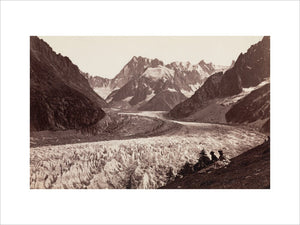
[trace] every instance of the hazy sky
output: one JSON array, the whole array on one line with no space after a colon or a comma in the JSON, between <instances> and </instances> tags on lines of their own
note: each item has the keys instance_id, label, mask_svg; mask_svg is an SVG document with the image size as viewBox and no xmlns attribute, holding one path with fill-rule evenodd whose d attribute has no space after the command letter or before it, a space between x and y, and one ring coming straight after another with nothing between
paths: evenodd
<instances>
[{"instance_id":1,"label":"hazy sky","mask_svg":"<svg viewBox=\"0 0 300 225\"><path fill-rule=\"evenodd\" d=\"M166 64L175 61L189 61L193 64L199 63L202 59L206 62L211 62L218 65L230 65L232 61L236 59L241 52L246 52L249 47L262 39L262 36L188 36L177 37L159 36L152 37L146 36L133 36L123 37L117 36L113 37L105 36L39 36L44 40L52 47L54 51L70 58L83 72L87 72L91 75L113 78L133 56L141 56L153 59L157 58L161 60Z\"/></svg>"}]
</instances>

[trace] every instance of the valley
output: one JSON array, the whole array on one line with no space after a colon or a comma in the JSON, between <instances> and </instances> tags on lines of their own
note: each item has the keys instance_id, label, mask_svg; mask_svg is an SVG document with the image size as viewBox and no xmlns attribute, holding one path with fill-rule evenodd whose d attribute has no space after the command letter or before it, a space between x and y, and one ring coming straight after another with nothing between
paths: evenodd
<instances>
[{"instance_id":1,"label":"valley","mask_svg":"<svg viewBox=\"0 0 300 225\"><path fill-rule=\"evenodd\" d=\"M30 153L31 188L157 188L166 184L168 180L167 174L171 167L175 176L186 162L195 163L201 150L203 149L216 152L221 149L230 159L262 143L267 138L264 134L248 129L225 125L206 123L172 121L163 117L167 112L147 112L120 112L120 117L125 116L127 123L134 123L131 130L122 131L121 125L110 138L108 134L86 135L76 132L65 131L41 134L41 132L33 134ZM147 123L151 120L151 129Z\"/></svg>"}]
</instances>

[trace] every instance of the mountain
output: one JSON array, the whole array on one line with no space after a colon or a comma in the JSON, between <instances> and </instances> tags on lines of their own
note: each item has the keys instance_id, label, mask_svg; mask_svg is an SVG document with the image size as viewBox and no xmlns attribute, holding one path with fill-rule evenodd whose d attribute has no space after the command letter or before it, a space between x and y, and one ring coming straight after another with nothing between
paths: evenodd
<instances>
[{"instance_id":1,"label":"mountain","mask_svg":"<svg viewBox=\"0 0 300 225\"><path fill-rule=\"evenodd\" d=\"M194 95L183 102L177 105L169 112L169 116L176 119L182 119L191 117L210 107L214 109L217 107L211 107L212 104L216 105L218 99L226 100L226 98L230 99L236 97L242 93L247 92L246 90L256 87L270 78L270 37L265 37L259 42L251 46L245 54L240 54L233 67L224 72L217 73L209 77L201 87L196 91ZM229 108L227 104L227 109L221 113L225 113ZM231 104L237 103L236 101L232 101ZM198 120L194 116L193 120ZM208 113L212 113L212 109Z\"/></svg>"},{"instance_id":2,"label":"mountain","mask_svg":"<svg viewBox=\"0 0 300 225\"><path fill-rule=\"evenodd\" d=\"M157 59L150 59L143 57L139 56L139 57L134 56L124 67L112 80L110 85L112 89L113 90L121 88L123 86L129 81L134 78L136 78L140 76L148 67L156 67L160 65L163 65L163 62Z\"/></svg>"},{"instance_id":3,"label":"mountain","mask_svg":"<svg viewBox=\"0 0 300 225\"><path fill-rule=\"evenodd\" d=\"M167 111L169 110L177 104L181 102L187 98L179 91L175 91L175 89L168 89L166 90L161 91L148 101L140 107L138 108L139 110L148 111Z\"/></svg>"},{"instance_id":4,"label":"mountain","mask_svg":"<svg viewBox=\"0 0 300 225\"><path fill-rule=\"evenodd\" d=\"M163 99L163 93L173 92L179 92L178 88L173 84L174 71L167 68L167 67L159 65L159 66L154 68L150 67L146 69L144 73L143 73L138 77L133 78L126 84L121 88L115 92L108 96L107 100L109 104L115 107L119 107L124 108L124 104L126 102L125 108L133 108L131 107L139 108L141 107L155 96L159 94ZM167 104L173 106L179 103L176 99L172 99L168 98L164 100L171 100L166 102L165 106L162 106L164 109ZM181 99L187 98L181 94ZM159 104L157 110L161 110ZM149 108L149 105L144 107L145 108Z\"/></svg>"},{"instance_id":5,"label":"mountain","mask_svg":"<svg viewBox=\"0 0 300 225\"><path fill-rule=\"evenodd\" d=\"M150 59L139 56L139 57L134 56L122 69L113 79L104 78L99 76L94 76L94 77L87 74L85 74L86 79L87 78L90 85L94 90L97 94L103 98L107 98L109 94L116 90L121 88L122 87L129 81L134 78L136 78L142 74L148 67L155 67L159 65L163 65L163 62L157 59Z\"/></svg>"},{"instance_id":6,"label":"mountain","mask_svg":"<svg viewBox=\"0 0 300 225\"><path fill-rule=\"evenodd\" d=\"M255 86L262 82L266 78L270 77L270 37L264 37L261 41L256 44L252 45L245 54L241 53L235 63L234 67L227 71L224 75L221 82L221 96L229 96L240 93L242 90L242 88L246 88Z\"/></svg>"},{"instance_id":7,"label":"mountain","mask_svg":"<svg viewBox=\"0 0 300 225\"><path fill-rule=\"evenodd\" d=\"M209 76L214 72L226 69L227 67L216 66L211 63L207 64L202 60L199 64L193 65L188 62L174 62L164 66L162 62L155 65L150 65L147 67L142 63L144 69L139 75L138 70L124 86L119 89L112 92L106 99L112 107L123 108L133 108L141 110L169 110L182 101L193 94L196 89L200 87ZM150 61L145 59L140 62Z\"/></svg>"},{"instance_id":8,"label":"mountain","mask_svg":"<svg viewBox=\"0 0 300 225\"><path fill-rule=\"evenodd\" d=\"M104 117L105 114L101 107L107 107L107 103L93 91L85 77L81 73L78 67L72 63L70 59L54 52L48 44L38 37L32 36L30 39L30 129L34 131L49 130L80 129L94 124Z\"/></svg>"},{"instance_id":9,"label":"mountain","mask_svg":"<svg viewBox=\"0 0 300 225\"><path fill-rule=\"evenodd\" d=\"M174 118L183 118L188 116L196 111L196 109L200 109L202 107L206 106L208 100L214 98L214 97L219 95L220 84L223 74L222 72L213 75L209 77L206 81L201 87L202 88L198 89L192 97L186 100L175 107L169 112L169 115Z\"/></svg>"},{"instance_id":10,"label":"mountain","mask_svg":"<svg viewBox=\"0 0 300 225\"><path fill-rule=\"evenodd\" d=\"M197 64L193 65L189 62L173 62L165 66L170 69L174 70L174 84L175 82L178 87L180 87L181 92L187 97L191 97L194 93L206 80L209 76L213 74L222 71L224 71L229 68L227 66L223 66L215 65L211 63L207 63L206 64L204 60L202 60Z\"/></svg>"}]
</instances>

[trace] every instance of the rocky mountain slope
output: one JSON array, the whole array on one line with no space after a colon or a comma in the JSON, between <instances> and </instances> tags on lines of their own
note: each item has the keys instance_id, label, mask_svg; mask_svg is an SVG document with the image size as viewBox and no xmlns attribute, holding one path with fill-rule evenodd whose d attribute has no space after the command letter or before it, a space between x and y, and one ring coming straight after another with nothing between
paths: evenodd
<instances>
[{"instance_id":1,"label":"rocky mountain slope","mask_svg":"<svg viewBox=\"0 0 300 225\"><path fill-rule=\"evenodd\" d=\"M264 37L261 41L256 44L251 46L245 54L240 54L240 55L232 68L227 70L225 73L217 73L209 77L201 87L195 93L192 97L174 107L169 113L170 117L178 119L184 119L195 115L206 108L211 106L211 104L215 104L218 99L231 98L244 92L248 88L256 87L270 78L270 37ZM224 113L229 110L228 104L227 108ZM230 116L228 116L229 121L232 121ZM193 120L198 120L194 116ZM262 118L256 117L257 120ZM269 104L268 100L265 104ZM232 103L236 103L233 100Z\"/></svg>"},{"instance_id":2,"label":"rocky mountain slope","mask_svg":"<svg viewBox=\"0 0 300 225\"><path fill-rule=\"evenodd\" d=\"M111 87L113 90L121 88L123 86L129 81L134 78L138 77L149 67L156 67L160 65L163 65L163 62L157 59L150 59L143 57L139 56L139 57L134 56L124 67L112 80L111 83Z\"/></svg>"},{"instance_id":3,"label":"rocky mountain slope","mask_svg":"<svg viewBox=\"0 0 300 225\"><path fill-rule=\"evenodd\" d=\"M211 63L207 63L206 64L204 60L202 60L197 64L193 65L189 62L174 62L167 65L165 66L170 69L174 70L174 82L180 89L183 94L187 97L191 97L194 93L205 81L209 76L215 73L227 70L229 68L226 66L215 65Z\"/></svg>"},{"instance_id":4,"label":"rocky mountain slope","mask_svg":"<svg viewBox=\"0 0 300 225\"><path fill-rule=\"evenodd\" d=\"M87 74L85 74L86 79L87 78L90 85L95 91L97 94L103 98L107 98L107 96L115 90L119 89L132 79L136 78L142 74L148 67L155 67L159 65L163 65L163 62L157 59L150 59L139 56L139 57L134 56L122 69L113 79L104 78L99 76L91 76Z\"/></svg>"},{"instance_id":5,"label":"rocky mountain slope","mask_svg":"<svg viewBox=\"0 0 300 225\"><path fill-rule=\"evenodd\" d=\"M169 114L172 117L177 119L180 118L186 117L190 115L196 111L198 109L207 105L208 101L209 100L214 98L219 95L220 87L220 83L223 76L222 72L213 75L207 79L200 89L198 89L192 97L186 100L171 110Z\"/></svg>"},{"instance_id":6,"label":"rocky mountain slope","mask_svg":"<svg viewBox=\"0 0 300 225\"><path fill-rule=\"evenodd\" d=\"M30 39L30 129L39 131L42 130L53 130L78 129L92 125L98 122L105 114L101 108L107 106L106 102L94 92L80 72L77 66L72 63L69 58L55 53L47 43L37 37L32 36Z\"/></svg>"},{"instance_id":7,"label":"rocky mountain slope","mask_svg":"<svg viewBox=\"0 0 300 225\"><path fill-rule=\"evenodd\" d=\"M267 84L262 87L256 90L255 90L232 106L232 107L225 115L227 121L231 123L245 123L249 124L253 123L262 127L262 132L270 132L270 84Z\"/></svg>"}]
</instances>

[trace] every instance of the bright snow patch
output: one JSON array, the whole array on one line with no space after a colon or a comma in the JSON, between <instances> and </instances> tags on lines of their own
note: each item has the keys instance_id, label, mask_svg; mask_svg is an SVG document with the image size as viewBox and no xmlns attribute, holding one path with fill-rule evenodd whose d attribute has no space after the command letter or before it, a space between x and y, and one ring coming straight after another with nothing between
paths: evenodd
<instances>
[{"instance_id":1,"label":"bright snow patch","mask_svg":"<svg viewBox=\"0 0 300 225\"><path fill-rule=\"evenodd\" d=\"M243 98L247 95L251 93L253 91L263 86L268 83L270 83L269 79L268 79L255 86L256 87L243 88L242 92L236 95L222 99L221 98L218 102L217 100L217 104L221 104L227 106L237 102L239 100Z\"/></svg>"},{"instance_id":2,"label":"bright snow patch","mask_svg":"<svg viewBox=\"0 0 300 225\"><path fill-rule=\"evenodd\" d=\"M124 99L122 100L128 102L133 98L133 97L134 96L130 96Z\"/></svg>"},{"instance_id":3,"label":"bright snow patch","mask_svg":"<svg viewBox=\"0 0 300 225\"><path fill-rule=\"evenodd\" d=\"M171 92L178 92L174 89L170 88L166 89Z\"/></svg>"},{"instance_id":4,"label":"bright snow patch","mask_svg":"<svg viewBox=\"0 0 300 225\"><path fill-rule=\"evenodd\" d=\"M193 84L189 85L193 92L194 92L200 88L201 84L199 83L195 83L197 84Z\"/></svg>"},{"instance_id":5,"label":"bright snow patch","mask_svg":"<svg viewBox=\"0 0 300 225\"><path fill-rule=\"evenodd\" d=\"M195 83L197 84L191 84L189 85L191 89L192 90L186 91L188 90L181 90L182 94L183 94L188 98L190 98L195 92L196 91L201 87L201 84L199 83Z\"/></svg>"},{"instance_id":6,"label":"bright snow patch","mask_svg":"<svg viewBox=\"0 0 300 225\"><path fill-rule=\"evenodd\" d=\"M182 94L186 96L188 98L189 98L195 93L192 91L181 90Z\"/></svg>"},{"instance_id":7,"label":"bright snow patch","mask_svg":"<svg viewBox=\"0 0 300 225\"><path fill-rule=\"evenodd\" d=\"M152 89L152 93L146 96L145 102L146 101L148 101L154 97L155 95L154 91Z\"/></svg>"},{"instance_id":8,"label":"bright snow patch","mask_svg":"<svg viewBox=\"0 0 300 225\"><path fill-rule=\"evenodd\" d=\"M99 96L105 99L112 91L112 89L108 87L95 87L94 90Z\"/></svg>"},{"instance_id":9,"label":"bright snow patch","mask_svg":"<svg viewBox=\"0 0 300 225\"><path fill-rule=\"evenodd\" d=\"M113 97L111 97L105 100L107 101L105 102L110 103L113 99Z\"/></svg>"},{"instance_id":10,"label":"bright snow patch","mask_svg":"<svg viewBox=\"0 0 300 225\"><path fill-rule=\"evenodd\" d=\"M230 67L228 66L218 65L214 65L215 71L215 73L220 72L224 72Z\"/></svg>"},{"instance_id":11,"label":"bright snow patch","mask_svg":"<svg viewBox=\"0 0 300 225\"><path fill-rule=\"evenodd\" d=\"M162 78L168 79L174 77L174 71L163 66L159 65L158 67L154 68L148 68L142 75L142 76L150 78L154 80L164 79Z\"/></svg>"}]
</instances>

